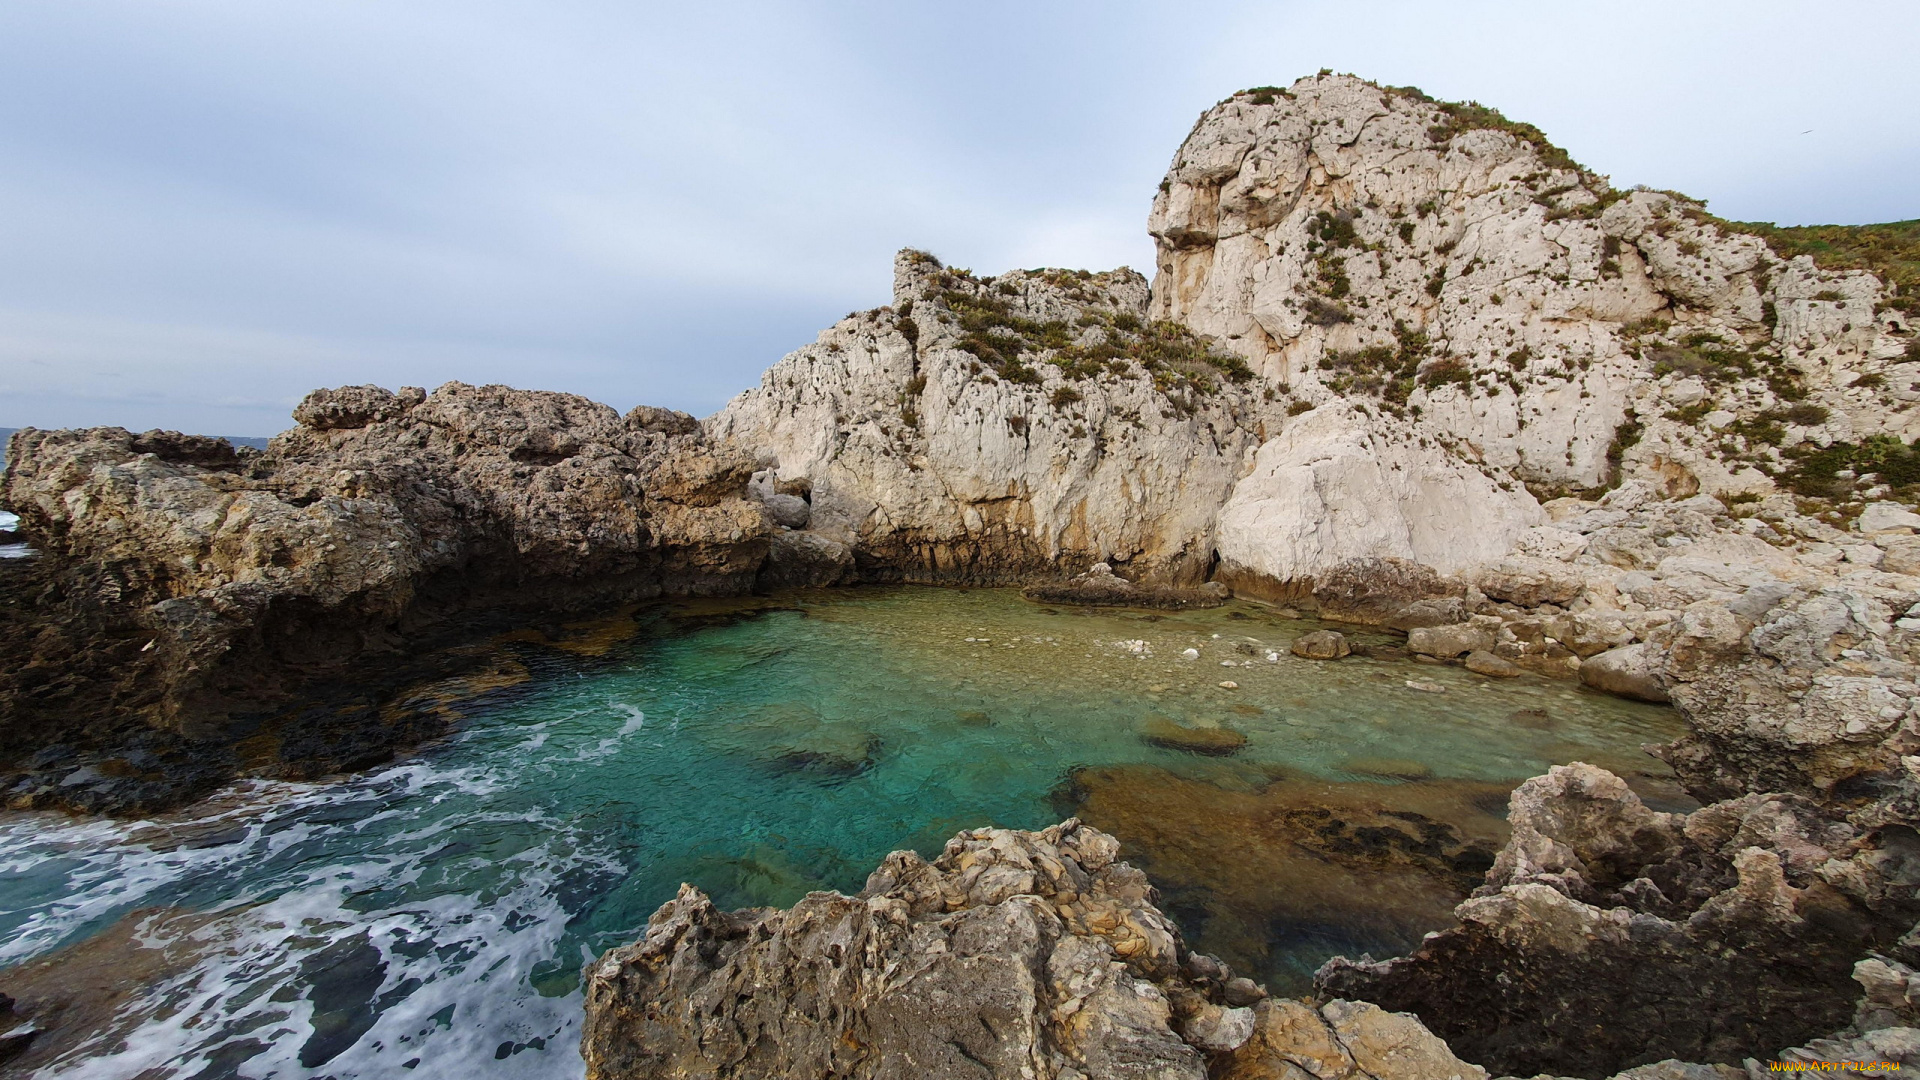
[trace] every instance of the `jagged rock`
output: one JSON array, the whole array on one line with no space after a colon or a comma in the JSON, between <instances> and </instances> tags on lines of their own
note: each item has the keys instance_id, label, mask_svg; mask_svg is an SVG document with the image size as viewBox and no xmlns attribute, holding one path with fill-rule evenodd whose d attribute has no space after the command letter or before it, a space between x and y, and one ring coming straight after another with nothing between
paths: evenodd
<instances>
[{"instance_id":1,"label":"jagged rock","mask_svg":"<svg viewBox=\"0 0 1920 1080\"><path fill-rule=\"evenodd\" d=\"M1666 659L1664 651L1650 643L1639 643L1610 650L1588 657L1579 666L1579 678L1587 685L1606 692L1650 702L1665 703L1672 700L1661 679Z\"/></svg>"},{"instance_id":2,"label":"jagged rock","mask_svg":"<svg viewBox=\"0 0 1920 1080\"><path fill-rule=\"evenodd\" d=\"M1294 655L1309 659L1328 660L1344 657L1351 653L1351 648L1345 636L1335 631L1327 630L1318 630L1300 636L1291 643L1290 650Z\"/></svg>"},{"instance_id":3,"label":"jagged rock","mask_svg":"<svg viewBox=\"0 0 1920 1080\"><path fill-rule=\"evenodd\" d=\"M55 621L107 619L130 648L93 655L78 641L30 661L107 688L97 714L41 714L35 698L0 684L10 704L5 742L16 747L139 722L217 748L227 715L266 708L311 681L378 657L403 657L408 636L462 611L491 606L609 604L668 593L738 593L750 587L767 553L771 526L761 505L742 499L752 460L693 431L666 435L649 413L632 427L611 409L575 396L449 383L432 393L353 387L313 392L295 411L302 425L277 437L265 454L239 453L223 441L160 432L23 430L14 437L2 495L55 574L106 576L113 584L77 608L46 612ZM408 736L396 729L369 731L363 752Z\"/></svg>"},{"instance_id":4,"label":"jagged rock","mask_svg":"<svg viewBox=\"0 0 1920 1080\"><path fill-rule=\"evenodd\" d=\"M1299 1067L1324 1080L1485 1080L1485 1071L1460 1061L1415 1019L1356 1002L1330 1001L1320 1012L1298 1001L1269 999L1213 958L1188 953L1175 926L1156 908L1145 875L1118 860L1119 844L1104 834L1071 820L1039 832L986 829L963 832L930 864L911 852L891 853L856 897L816 891L787 911L760 909L723 913L691 885L653 914L641 942L610 951L587 967L582 1050L590 1080L725 1076L748 1080L803 1076L1065 1080L1105 1077L1203 1080L1210 1074L1244 1080L1300 1076Z\"/></svg>"},{"instance_id":5,"label":"jagged rock","mask_svg":"<svg viewBox=\"0 0 1920 1080\"><path fill-rule=\"evenodd\" d=\"M1058 573L1057 567L1113 561L1141 585L1198 586L1213 563L1213 519L1257 440L1256 397L1238 359L1172 326L1144 326L1148 283L1134 272L1017 271L984 280L946 267L923 253L904 250L896 260L893 306L851 316L781 361L709 422L715 436L774 459L779 483L806 482L811 490L812 527L857 549L863 579L967 583L1024 583ZM1113 354L1094 363L1060 362L1065 347ZM1190 351L1197 361L1163 362L1169 348ZM1060 327L1052 346L1042 344L1041 326Z\"/></svg>"},{"instance_id":6,"label":"jagged rock","mask_svg":"<svg viewBox=\"0 0 1920 1080\"><path fill-rule=\"evenodd\" d=\"M1840 1029L1852 1011L1849 978L1862 951L1894 948L1920 907L1910 886L1889 890L1892 877L1905 881L1911 830L1863 832L1798 797L1747 795L1681 816L1652 812L1615 775L1577 763L1521 785L1509 805L1513 833L1480 891L1456 910L1461 925L1432 936L1410 956L1381 963L1331 961L1315 980L1320 993L1357 998L1416 1013L1459 1052L1501 1071L1604 1074L1654 1060L1736 1062L1766 1048Z\"/></svg>"}]
</instances>

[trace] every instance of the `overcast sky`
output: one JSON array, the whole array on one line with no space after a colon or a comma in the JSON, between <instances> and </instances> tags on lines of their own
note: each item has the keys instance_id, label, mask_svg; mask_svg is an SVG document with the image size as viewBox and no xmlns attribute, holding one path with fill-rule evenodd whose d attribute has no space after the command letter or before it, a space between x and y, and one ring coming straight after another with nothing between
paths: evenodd
<instances>
[{"instance_id":1,"label":"overcast sky","mask_svg":"<svg viewBox=\"0 0 1920 1080\"><path fill-rule=\"evenodd\" d=\"M1920 216L1920 12L1914 1L1538 3L1287 2L647 3L588 0L7 0L0 4L0 426L114 424L257 436L277 431L307 388L354 383L435 385L449 379L581 392L624 409L645 401L707 414L845 312L887 303L892 251L913 244L985 273L1023 265L1153 268L1144 222L1155 186L1197 113L1240 87L1286 83L1324 67L1492 105L1533 124L1615 182L1686 190L1728 217L1798 223L1883 221Z\"/></svg>"}]
</instances>

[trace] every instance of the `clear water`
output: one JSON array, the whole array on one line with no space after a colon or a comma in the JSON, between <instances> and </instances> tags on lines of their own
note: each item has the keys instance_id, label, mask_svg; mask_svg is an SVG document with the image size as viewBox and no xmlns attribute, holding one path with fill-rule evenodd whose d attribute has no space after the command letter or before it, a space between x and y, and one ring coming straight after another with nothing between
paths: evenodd
<instances>
[{"instance_id":1,"label":"clear water","mask_svg":"<svg viewBox=\"0 0 1920 1080\"><path fill-rule=\"evenodd\" d=\"M580 628L558 643L529 632L502 640L529 668L526 680L425 688L423 697L462 716L457 735L405 762L333 785L247 783L178 816L147 823L80 822L38 814L0 815L0 964L23 964L0 987L97 973L130 993L47 1073L56 1077L580 1076L578 967L601 950L627 941L682 880L699 884L725 905L788 904L812 888L855 889L887 851L909 846L931 854L956 830L988 824L1039 828L1074 810L1121 833L1133 858L1167 879L1171 903L1200 941L1280 982L1353 945L1404 946L1458 894L1412 902L1400 921L1369 919L1376 898L1393 908L1401 875L1327 866L1313 925L1289 928L1257 894L1275 885L1214 874L1276 798L1403 804L1499 839L1486 794L1576 757L1631 771L1657 792L1657 767L1636 748L1679 733L1674 714L1530 676L1497 683L1451 668L1359 659L1317 664L1285 654L1286 642L1316 624L1279 621L1250 606L1162 617L1042 609L1008 592L895 589L683 606ZM1200 756L1148 743L1141 733L1165 723L1238 730L1246 743L1233 757ZM1262 874L1306 872L1298 859L1271 871L1272 846L1245 859Z\"/></svg>"}]
</instances>

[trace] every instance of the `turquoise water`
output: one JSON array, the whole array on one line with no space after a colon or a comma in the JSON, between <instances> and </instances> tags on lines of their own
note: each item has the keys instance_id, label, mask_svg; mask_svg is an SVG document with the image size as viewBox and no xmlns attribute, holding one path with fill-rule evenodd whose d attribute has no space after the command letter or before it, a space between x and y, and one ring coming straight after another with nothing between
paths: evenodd
<instances>
[{"instance_id":1,"label":"turquoise water","mask_svg":"<svg viewBox=\"0 0 1920 1080\"><path fill-rule=\"evenodd\" d=\"M1170 904L1198 941L1281 983L1323 960L1333 946L1403 947L1455 897L1425 898L1396 924L1368 920L1370 889L1390 898L1404 873L1348 876L1307 930L1243 916L1265 901L1226 894L1244 886L1194 870L1155 830L1179 814L1231 831L1279 790L1468 808L1462 830L1498 831L1485 794L1576 757L1642 773L1634 781L1659 794L1658 767L1636 749L1679 733L1674 714L1530 676L1498 683L1452 668L1354 658L1331 664L1294 659L1285 644L1317 623L1278 620L1252 606L1161 616L1043 609L1002 590L893 589L666 608L579 628L555 642L528 632L498 644L527 666L524 680L425 688L417 699L460 716L457 734L407 761L329 786L250 782L180 815L148 823L75 822L36 813L0 816L0 964L23 964L67 946L60 963L139 968L139 993L49 1071L54 1076L578 1076L579 966L602 949L627 942L682 880L707 888L723 905L788 904L811 889L855 890L887 851L909 846L930 854L962 827L1040 827L1080 808L1098 825L1107 812L1138 862L1171 875ZM1246 740L1232 756L1201 756L1147 741L1167 726L1230 728Z\"/></svg>"}]
</instances>

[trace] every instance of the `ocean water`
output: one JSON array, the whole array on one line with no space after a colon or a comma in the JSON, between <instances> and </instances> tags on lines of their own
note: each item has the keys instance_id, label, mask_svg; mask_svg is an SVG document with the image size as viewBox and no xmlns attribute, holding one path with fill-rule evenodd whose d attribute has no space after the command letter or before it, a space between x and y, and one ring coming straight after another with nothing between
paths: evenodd
<instances>
[{"instance_id":1,"label":"ocean water","mask_svg":"<svg viewBox=\"0 0 1920 1080\"><path fill-rule=\"evenodd\" d=\"M0 558L18 558L25 557L31 553L29 546L24 543L5 543L0 545ZM17 515L8 511L0 510L0 531L13 531L18 524Z\"/></svg>"},{"instance_id":2,"label":"ocean water","mask_svg":"<svg viewBox=\"0 0 1920 1080\"><path fill-rule=\"evenodd\" d=\"M60 1059L43 1068L53 1077L578 1077L579 967L602 950L632 940L651 912L687 880L729 906L786 905L813 889L855 890L887 851L910 847L932 856L955 830L992 824L1034 829L1074 812L1120 835L1196 944L1285 989L1335 951L1398 952L1444 922L1460 882L1315 839L1325 809L1415 821L1497 846L1505 790L1554 763L1587 759L1619 770L1654 799L1675 798L1660 766L1637 748L1679 734L1675 714L1532 676L1503 681L1401 660L1301 661L1284 651L1293 637L1318 626L1247 606L1162 616L1043 608L1006 591L897 588L666 606L572 628L552 639L528 630L495 643L525 665L525 676L422 687L413 704L455 713L456 734L402 762L333 784L243 783L186 812L144 823L78 821L45 814L0 814L0 965L0 990L97 983L102 1004L70 1013ZM1217 728L1244 744L1221 757Z\"/></svg>"}]
</instances>

